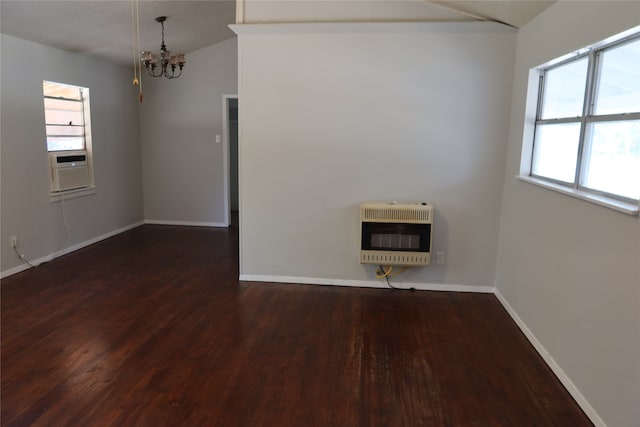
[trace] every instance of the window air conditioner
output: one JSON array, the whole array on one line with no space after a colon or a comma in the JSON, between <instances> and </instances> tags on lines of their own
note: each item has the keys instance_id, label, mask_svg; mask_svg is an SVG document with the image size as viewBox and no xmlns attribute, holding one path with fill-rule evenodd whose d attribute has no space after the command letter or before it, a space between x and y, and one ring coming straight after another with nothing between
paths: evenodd
<instances>
[{"instance_id":1,"label":"window air conditioner","mask_svg":"<svg viewBox=\"0 0 640 427\"><path fill-rule=\"evenodd\" d=\"M67 190L84 188L90 186L90 178L87 160L87 155L86 151L79 151L75 152L60 152L50 153L51 179L51 192L59 192Z\"/></svg>"}]
</instances>

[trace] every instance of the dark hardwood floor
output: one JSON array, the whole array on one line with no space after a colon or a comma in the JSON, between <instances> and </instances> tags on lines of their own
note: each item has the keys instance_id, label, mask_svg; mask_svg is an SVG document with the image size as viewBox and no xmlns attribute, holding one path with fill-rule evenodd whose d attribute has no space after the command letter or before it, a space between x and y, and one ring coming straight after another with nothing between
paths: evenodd
<instances>
[{"instance_id":1,"label":"dark hardwood floor","mask_svg":"<svg viewBox=\"0 0 640 427\"><path fill-rule=\"evenodd\" d=\"M1 420L3 426L483 426L591 426L590 422L524 337L493 295L349 288L238 282L236 230L157 226L146 225L1 281Z\"/></svg>"}]
</instances>

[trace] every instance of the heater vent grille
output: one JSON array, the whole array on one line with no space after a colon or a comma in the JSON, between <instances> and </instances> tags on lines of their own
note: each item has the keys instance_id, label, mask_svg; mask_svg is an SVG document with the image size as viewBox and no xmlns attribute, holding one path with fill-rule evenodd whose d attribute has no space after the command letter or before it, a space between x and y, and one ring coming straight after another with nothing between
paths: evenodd
<instances>
[{"instance_id":1,"label":"heater vent grille","mask_svg":"<svg viewBox=\"0 0 640 427\"><path fill-rule=\"evenodd\" d=\"M403 223L431 223L433 220L433 206L426 204L401 204L379 203L369 203L361 205L361 222L368 222Z\"/></svg>"},{"instance_id":2,"label":"heater vent grille","mask_svg":"<svg viewBox=\"0 0 640 427\"><path fill-rule=\"evenodd\" d=\"M366 251L362 249L361 254L361 258L360 263L365 264L394 265L414 266L429 265L431 261L431 253L397 252Z\"/></svg>"}]
</instances>

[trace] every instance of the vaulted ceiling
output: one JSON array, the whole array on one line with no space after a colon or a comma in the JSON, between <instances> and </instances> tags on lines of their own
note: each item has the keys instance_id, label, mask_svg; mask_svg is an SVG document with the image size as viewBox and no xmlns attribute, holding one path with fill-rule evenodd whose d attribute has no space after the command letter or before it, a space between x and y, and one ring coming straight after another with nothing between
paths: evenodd
<instances>
[{"instance_id":1,"label":"vaulted ceiling","mask_svg":"<svg viewBox=\"0 0 640 427\"><path fill-rule=\"evenodd\" d=\"M133 58L132 27L132 1L114 1L0 0L0 32L24 39L74 52L95 56L115 63L130 64ZM523 25L550 5L554 1L437 1L415 0L289 0L285 2L276 0L245 0L245 10L265 11L278 9L274 6L279 3L281 11L287 11L293 21L300 18L291 14L296 5L309 11L333 8L339 12L349 5L352 15L345 15L345 20L384 20L385 14L392 20L444 21L491 20L505 23L517 28ZM143 50L159 51L161 27L154 19L162 15L169 17L164 27L167 47L174 52L189 52L234 37L228 25L236 22L236 2L224 0L195 1L183 0L165 0L155 1L139 0L140 45ZM263 13L256 22L278 22L278 14ZM375 16L371 11L377 11Z\"/></svg>"}]
</instances>

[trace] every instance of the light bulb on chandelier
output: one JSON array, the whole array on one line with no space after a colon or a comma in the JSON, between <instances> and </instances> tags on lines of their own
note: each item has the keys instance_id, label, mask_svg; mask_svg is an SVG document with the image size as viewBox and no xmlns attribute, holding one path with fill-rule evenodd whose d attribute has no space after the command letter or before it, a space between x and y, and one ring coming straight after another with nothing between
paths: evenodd
<instances>
[{"instance_id":1,"label":"light bulb on chandelier","mask_svg":"<svg viewBox=\"0 0 640 427\"><path fill-rule=\"evenodd\" d=\"M171 52L166 49L164 38L164 23L168 18L165 16L161 16L154 19L162 25L162 38L160 58L159 59L149 51L143 51L142 53L141 60L145 67L149 75L155 78L159 78L163 76L169 79L178 78L182 73L183 68L186 63L185 58L185 54L181 53L175 55L171 55ZM160 68L156 71L156 70L160 64ZM176 68L179 71L176 73Z\"/></svg>"}]
</instances>

